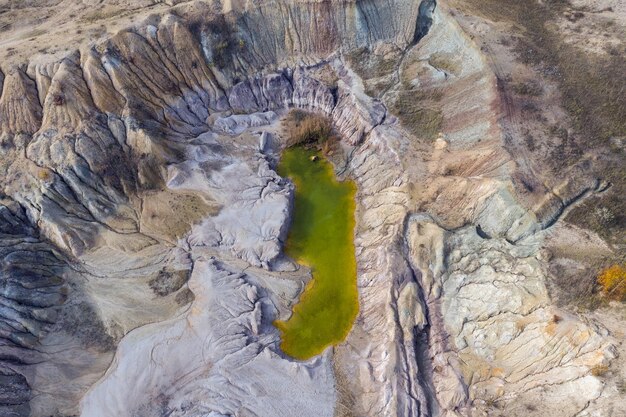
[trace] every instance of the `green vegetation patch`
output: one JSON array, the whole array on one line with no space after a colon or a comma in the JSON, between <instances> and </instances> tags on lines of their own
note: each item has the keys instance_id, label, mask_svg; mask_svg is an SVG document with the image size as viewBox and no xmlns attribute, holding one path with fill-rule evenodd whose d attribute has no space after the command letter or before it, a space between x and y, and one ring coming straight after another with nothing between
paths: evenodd
<instances>
[{"instance_id":1,"label":"green vegetation patch","mask_svg":"<svg viewBox=\"0 0 626 417\"><path fill-rule=\"evenodd\" d=\"M278 169L280 175L291 179L295 185L295 210L285 249L286 254L298 262L311 268L312 277L294 308L290 320L274 322L282 335L281 349L287 354L298 359L307 359L322 352L326 347L343 341L351 329L358 312L358 295L356 283L356 261L353 240L356 185L351 181L339 182L335 177L332 166L319 151L298 146L284 150Z\"/></svg>"}]
</instances>

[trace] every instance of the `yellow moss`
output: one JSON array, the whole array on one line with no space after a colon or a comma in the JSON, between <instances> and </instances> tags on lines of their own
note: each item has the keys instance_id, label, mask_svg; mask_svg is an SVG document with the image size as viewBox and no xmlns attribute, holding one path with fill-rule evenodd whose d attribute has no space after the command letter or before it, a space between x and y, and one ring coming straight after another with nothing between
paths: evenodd
<instances>
[{"instance_id":1,"label":"yellow moss","mask_svg":"<svg viewBox=\"0 0 626 417\"><path fill-rule=\"evenodd\" d=\"M603 270L599 275L597 279L598 284L601 286L602 292L605 296L613 300L622 301L626 301L626 265L617 265L617 264Z\"/></svg>"}]
</instances>

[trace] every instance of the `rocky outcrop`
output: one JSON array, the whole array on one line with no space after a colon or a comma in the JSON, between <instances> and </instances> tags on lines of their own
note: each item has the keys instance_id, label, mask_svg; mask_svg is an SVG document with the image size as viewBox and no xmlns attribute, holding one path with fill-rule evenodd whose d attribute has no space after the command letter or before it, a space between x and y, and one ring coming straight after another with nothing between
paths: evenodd
<instances>
[{"instance_id":1,"label":"rocky outcrop","mask_svg":"<svg viewBox=\"0 0 626 417\"><path fill-rule=\"evenodd\" d=\"M561 392L574 389L581 393L572 403L571 410L581 410L601 393L601 384L589 371L606 365L614 356L614 346L600 325L552 308L545 285L547 273L540 249L543 235L535 214L518 203L506 175L513 167L500 147L503 139L494 118L468 118L480 103L482 109L492 109L497 98L496 83L479 60L467 60L473 64L458 75L431 82L431 87L463 91L474 104L469 107L445 101L446 113L465 123L444 122L441 138L425 156L393 117L373 128L362 145L357 148L350 161L350 173L360 186L356 240L361 309L355 327L345 343L336 348L337 373L345 389L353 390L351 405L356 415L468 415L472 410L489 413L490 404L497 403L504 411L525 401L531 404L543 388ZM406 69L413 65L412 59L428 60L428 56L454 45L473 48L453 24L441 22L405 60ZM455 174L437 177L438 168L452 162ZM545 409L536 408L537 416L557 405L544 394ZM481 89L467 88L466 78L478 85L486 83ZM432 184L418 185L416 177ZM435 26L442 15L435 13ZM430 212L419 212L425 205Z\"/></svg>"},{"instance_id":2,"label":"rocky outcrop","mask_svg":"<svg viewBox=\"0 0 626 417\"><path fill-rule=\"evenodd\" d=\"M0 322L2 329L1 339L2 353L2 397L0 411L6 416L41 415L74 406L86 388L95 381L94 372L98 374L105 370L116 342L106 332L94 305L86 299L79 288L83 279L81 273L61 251L45 239L36 226L32 224L19 204L4 197L0 209L2 224L0 228L0 252L2 271ZM81 378L73 377L72 372L77 373Z\"/></svg>"},{"instance_id":3,"label":"rocky outcrop","mask_svg":"<svg viewBox=\"0 0 626 417\"><path fill-rule=\"evenodd\" d=\"M20 134L18 133L32 134L36 132L40 126L42 114L42 109L37 97L37 90L34 82L22 71L18 69L12 69L4 78L2 93L0 100L0 110L3 134Z\"/></svg>"}]
</instances>

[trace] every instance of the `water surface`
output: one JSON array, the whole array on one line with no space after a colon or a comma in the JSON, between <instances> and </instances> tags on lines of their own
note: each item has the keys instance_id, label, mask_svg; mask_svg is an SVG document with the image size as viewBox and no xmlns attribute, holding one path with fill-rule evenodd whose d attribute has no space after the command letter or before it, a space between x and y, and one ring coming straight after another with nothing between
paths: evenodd
<instances>
[{"instance_id":1,"label":"water surface","mask_svg":"<svg viewBox=\"0 0 626 417\"><path fill-rule=\"evenodd\" d=\"M294 308L290 320L274 322L282 334L281 348L287 354L298 359L307 359L322 352L326 347L343 341L349 332L358 312L358 296L356 284L356 261L353 240L356 185L351 181L337 181L331 164L316 151L294 146L284 151L277 171L281 176L290 178L295 184L295 209L285 249L286 254L298 262L311 268L312 277Z\"/></svg>"}]
</instances>

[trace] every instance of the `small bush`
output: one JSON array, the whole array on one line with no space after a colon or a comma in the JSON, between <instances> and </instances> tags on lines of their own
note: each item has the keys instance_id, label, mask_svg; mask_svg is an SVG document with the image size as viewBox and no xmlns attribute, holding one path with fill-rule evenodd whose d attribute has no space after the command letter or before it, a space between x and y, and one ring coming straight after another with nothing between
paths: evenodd
<instances>
[{"instance_id":1,"label":"small bush","mask_svg":"<svg viewBox=\"0 0 626 417\"><path fill-rule=\"evenodd\" d=\"M64 104L65 103L65 99L62 95L58 94L55 94L53 97L53 104L56 106L60 106Z\"/></svg>"},{"instance_id":2,"label":"small bush","mask_svg":"<svg viewBox=\"0 0 626 417\"><path fill-rule=\"evenodd\" d=\"M608 366L604 365L597 365L592 368L591 369L591 374L596 377L600 377L605 375L608 371L609 370Z\"/></svg>"},{"instance_id":3,"label":"small bush","mask_svg":"<svg viewBox=\"0 0 626 417\"><path fill-rule=\"evenodd\" d=\"M515 93L519 95L535 97L541 96L542 92L542 88L538 83L534 82L521 82L513 85L512 88Z\"/></svg>"},{"instance_id":4,"label":"small bush","mask_svg":"<svg viewBox=\"0 0 626 417\"><path fill-rule=\"evenodd\" d=\"M336 148L337 143L338 145L338 141L335 136L331 136L328 140L324 141L321 146L321 151L324 155L329 156L333 154Z\"/></svg>"},{"instance_id":5,"label":"small bush","mask_svg":"<svg viewBox=\"0 0 626 417\"><path fill-rule=\"evenodd\" d=\"M51 175L49 171L47 169L43 169L43 168L38 170L37 175L38 178L43 181L47 181L51 179Z\"/></svg>"},{"instance_id":6,"label":"small bush","mask_svg":"<svg viewBox=\"0 0 626 417\"><path fill-rule=\"evenodd\" d=\"M626 265L622 266L617 264L603 270L599 275L597 280L599 285L601 286L602 293L609 299L619 301L626 301Z\"/></svg>"},{"instance_id":7,"label":"small bush","mask_svg":"<svg viewBox=\"0 0 626 417\"><path fill-rule=\"evenodd\" d=\"M322 146L333 136L332 129L332 125L329 119L324 116L299 110L292 110L287 117L287 122L289 125L289 132L290 136L287 144L288 146L305 145L315 145ZM327 146L327 150L331 149Z\"/></svg>"}]
</instances>

